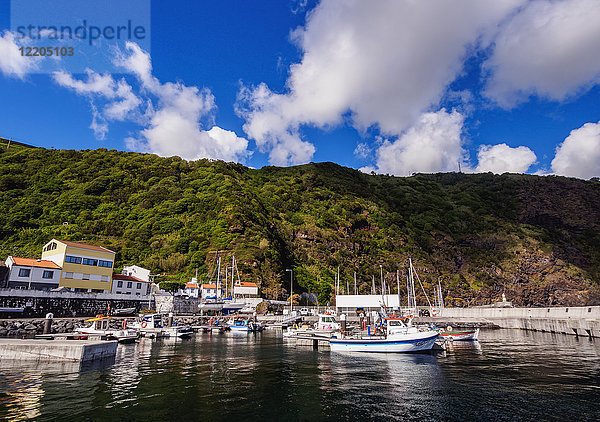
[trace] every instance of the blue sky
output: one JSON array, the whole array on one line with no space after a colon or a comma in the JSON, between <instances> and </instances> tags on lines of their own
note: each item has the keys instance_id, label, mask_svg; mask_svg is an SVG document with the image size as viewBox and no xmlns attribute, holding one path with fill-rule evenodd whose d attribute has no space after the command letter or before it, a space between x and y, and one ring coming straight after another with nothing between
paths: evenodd
<instances>
[{"instance_id":1,"label":"blue sky","mask_svg":"<svg viewBox=\"0 0 600 422\"><path fill-rule=\"evenodd\" d=\"M592 0L527 0L430 2L382 1L375 3L356 1L243 0L210 2L140 1L128 10L114 11L114 2L91 2L71 20L106 16L103 25L131 17L149 15L148 43L113 45L103 39L93 51L74 40L76 58L32 60L14 53L21 46L63 45L51 40L32 41L17 38L9 0L0 2L0 92L6 101L0 117L0 135L47 148L112 148L181 156L187 160L205 157L237 161L253 167L329 161L364 170L405 176L414 172L455 171L460 163L464 171L521 172L564 175L587 178L600 176L600 2ZM50 18L31 1L31 13L17 18L39 22ZM28 0L19 3L27 11Z\"/></svg>"}]
</instances>

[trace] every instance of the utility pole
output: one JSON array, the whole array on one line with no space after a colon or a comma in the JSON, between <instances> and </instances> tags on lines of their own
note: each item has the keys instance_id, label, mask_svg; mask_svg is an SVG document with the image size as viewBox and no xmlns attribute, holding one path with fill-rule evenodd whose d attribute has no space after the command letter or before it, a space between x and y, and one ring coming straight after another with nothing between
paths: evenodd
<instances>
[{"instance_id":1,"label":"utility pole","mask_svg":"<svg viewBox=\"0 0 600 422\"><path fill-rule=\"evenodd\" d=\"M356 272L354 272L354 295L357 295L357 291L356 276Z\"/></svg>"},{"instance_id":2,"label":"utility pole","mask_svg":"<svg viewBox=\"0 0 600 422\"><path fill-rule=\"evenodd\" d=\"M290 315L293 310L293 270L291 269L286 269L286 272L290 271Z\"/></svg>"}]
</instances>

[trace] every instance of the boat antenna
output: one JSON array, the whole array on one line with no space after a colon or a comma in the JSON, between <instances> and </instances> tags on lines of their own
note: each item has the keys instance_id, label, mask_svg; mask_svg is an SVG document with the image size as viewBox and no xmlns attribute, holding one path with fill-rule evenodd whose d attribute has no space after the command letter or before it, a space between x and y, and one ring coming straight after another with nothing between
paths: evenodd
<instances>
[{"instance_id":1,"label":"boat antenna","mask_svg":"<svg viewBox=\"0 0 600 422\"><path fill-rule=\"evenodd\" d=\"M418 272L417 274L415 270L414 273L415 274L416 274L417 279L420 285L428 303L429 307L431 308L432 306L427 294L420 279L418 275ZM411 261L411 265L412 267L412 263Z\"/></svg>"},{"instance_id":2,"label":"boat antenna","mask_svg":"<svg viewBox=\"0 0 600 422\"><path fill-rule=\"evenodd\" d=\"M400 314L401 304L400 288L399 279L399 272L398 268L396 273L397 277L397 285L398 303L398 310Z\"/></svg>"}]
</instances>

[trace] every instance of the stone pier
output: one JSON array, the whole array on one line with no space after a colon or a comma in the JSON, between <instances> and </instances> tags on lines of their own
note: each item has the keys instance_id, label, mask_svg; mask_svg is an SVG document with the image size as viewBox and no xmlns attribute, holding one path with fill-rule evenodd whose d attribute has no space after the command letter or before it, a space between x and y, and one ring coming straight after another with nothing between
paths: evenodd
<instances>
[{"instance_id":1,"label":"stone pier","mask_svg":"<svg viewBox=\"0 0 600 422\"><path fill-rule=\"evenodd\" d=\"M117 345L117 341L77 340L48 340L26 339L0 339L0 360L15 360L41 362L50 362L57 361L88 362L105 359L114 358L116 354Z\"/></svg>"}]
</instances>

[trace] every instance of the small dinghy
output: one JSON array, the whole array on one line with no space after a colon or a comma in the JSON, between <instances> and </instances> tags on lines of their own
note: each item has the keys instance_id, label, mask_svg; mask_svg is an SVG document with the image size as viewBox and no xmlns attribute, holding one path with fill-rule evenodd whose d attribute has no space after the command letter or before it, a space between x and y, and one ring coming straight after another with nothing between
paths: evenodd
<instances>
[{"instance_id":1,"label":"small dinghy","mask_svg":"<svg viewBox=\"0 0 600 422\"><path fill-rule=\"evenodd\" d=\"M479 334L479 328L472 330L453 330L450 326L444 331L440 332L441 337L446 340L459 341L477 341Z\"/></svg>"}]
</instances>

